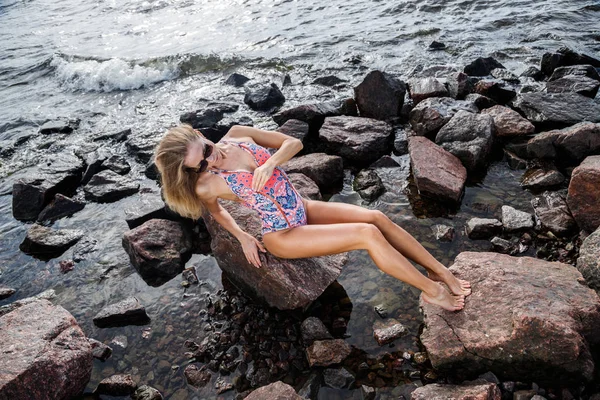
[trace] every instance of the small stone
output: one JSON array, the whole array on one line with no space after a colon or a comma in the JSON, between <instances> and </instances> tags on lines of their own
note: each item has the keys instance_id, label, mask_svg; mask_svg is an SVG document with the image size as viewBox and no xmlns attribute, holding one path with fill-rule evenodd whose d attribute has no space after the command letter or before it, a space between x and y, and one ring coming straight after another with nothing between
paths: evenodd
<instances>
[{"instance_id":1,"label":"small stone","mask_svg":"<svg viewBox=\"0 0 600 400\"><path fill-rule=\"evenodd\" d=\"M317 340L310 346L306 350L308 361L310 366L327 366L340 363L351 353L351 346L341 339L332 339L330 340Z\"/></svg>"},{"instance_id":2,"label":"small stone","mask_svg":"<svg viewBox=\"0 0 600 400\"><path fill-rule=\"evenodd\" d=\"M533 228L534 225L533 216L529 213L517 210L512 207L504 205L502 208L502 222L505 230L509 232L525 229Z\"/></svg>"},{"instance_id":3,"label":"small stone","mask_svg":"<svg viewBox=\"0 0 600 400\"><path fill-rule=\"evenodd\" d=\"M112 354L113 349L103 343L91 338L87 338L92 348L93 357L98 359L102 361L106 361Z\"/></svg>"},{"instance_id":4,"label":"small stone","mask_svg":"<svg viewBox=\"0 0 600 400\"><path fill-rule=\"evenodd\" d=\"M361 391L362 399L365 400L374 400L376 395L376 393L375 388L371 387L372 386L361 385Z\"/></svg>"},{"instance_id":5,"label":"small stone","mask_svg":"<svg viewBox=\"0 0 600 400\"><path fill-rule=\"evenodd\" d=\"M447 242L449 242L453 240L454 235L455 231L454 232L454 227L440 224L436 224L431 228L435 236L438 241Z\"/></svg>"},{"instance_id":6,"label":"small stone","mask_svg":"<svg viewBox=\"0 0 600 400\"><path fill-rule=\"evenodd\" d=\"M354 377L347 369L342 367L337 369L330 368L323 370L323 376L325 385L332 388L337 389L349 388L354 382Z\"/></svg>"},{"instance_id":7,"label":"small stone","mask_svg":"<svg viewBox=\"0 0 600 400\"><path fill-rule=\"evenodd\" d=\"M499 237L494 237L490 241L496 251L506 254L510 254L513 252L514 248L513 244L509 241L501 238Z\"/></svg>"},{"instance_id":8,"label":"small stone","mask_svg":"<svg viewBox=\"0 0 600 400\"><path fill-rule=\"evenodd\" d=\"M389 343L402 336L409 332L401 323L394 319L391 318L384 321L376 321L373 326L374 336L380 346Z\"/></svg>"},{"instance_id":9,"label":"small stone","mask_svg":"<svg viewBox=\"0 0 600 400\"><path fill-rule=\"evenodd\" d=\"M132 376L128 374L117 374L104 379L99 383L94 393L99 394L103 394L113 396L126 396L130 395L135 392L137 385L133 380Z\"/></svg>"},{"instance_id":10,"label":"small stone","mask_svg":"<svg viewBox=\"0 0 600 400\"><path fill-rule=\"evenodd\" d=\"M61 273L65 274L66 273L73 270L74 268L74 264L73 260L62 260L59 262L59 266Z\"/></svg>"},{"instance_id":11,"label":"small stone","mask_svg":"<svg viewBox=\"0 0 600 400\"><path fill-rule=\"evenodd\" d=\"M466 231L469 238L474 239L484 239L494 235L502 231L502 223L496 219L472 218L467 223Z\"/></svg>"},{"instance_id":12,"label":"small stone","mask_svg":"<svg viewBox=\"0 0 600 400\"><path fill-rule=\"evenodd\" d=\"M162 394L156 389L152 387L145 385L141 385L131 396L132 400L163 400Z\"/></svg>"},{"instance_id":13,"label":"small stone","mask_svg":"<svg viewBox=\"0 0 600 400\"><path fill-rule=\"evenodd\" d=\"M427 353L423 352L418 352L414 354L414 361L418 364L424 364L428 359Z\"/></svg>"},{"instance_id":14,"label":"small stone","mask_svg":"<svg viewBox=\"0 0 600 400\"><path fill-rule=\"evenodd\" d=\"M305 343L305 344L309 344L316 340L334 339L333 337L329 332L321 320L315 317L309 317L302 322L301 327L302 337Z\"/></svg>"},{"instance_id":15,"label":"small stone","mask_svg":"<svg viewBox=\"0 0 600 400\"><path fill-rule=\"evenodd\" d=\"M387 318L388 314L388 310L386 308L384 304L379 304L381 305L376 305L374 308L377 314L382 318Z\"/></svg>"}]
</instances>

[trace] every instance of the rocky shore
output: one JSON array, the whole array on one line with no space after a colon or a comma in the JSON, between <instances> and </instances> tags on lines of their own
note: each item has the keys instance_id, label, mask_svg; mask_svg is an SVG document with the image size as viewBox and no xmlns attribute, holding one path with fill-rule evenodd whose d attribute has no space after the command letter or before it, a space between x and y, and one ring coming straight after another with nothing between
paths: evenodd
<instances>
[{"instance_id":1,"label":"rocky shore","mask_svg":"<svg viewBox=\"0 0 600 400\"><path fill-rule=\"evenodd\" d=\"M184 363L170 368L198 396L243 399L318 399L325 393L342 400L344 392L365 399L519 399L596 400L600 398L598 362L600 338L600 132L599 59L563 48L543 56L540 63L517 77L494 58L478 58L460 70L448 66L423 69L403 78L372 70L353 89L353 97L286 108L285 95L276 83L256 81L234 73L223 84L244 87L247 108L271 117L280 131L303 141L304 151L283 166L305 198L322 199L340 193L350 173L353 189L368 207L396 185L401 185L415 215L440 222L431 225L430 239L441 245L463 238L487 252L462 248L450 269L474 286L464 310L452 314L422 302L423 328L418 337L419 352L394 348L394 343L409 333L398 313L390 316L384 305L373 309L378 319L370 328L380 350L376 356L349 342L348 327L352 312L352 299L337 280L348 260L348 254L290 261L261 253L262 269L248 265L238 243L208 215L197 221L185 220L167 208L158 193L143 189L130 172L138 164L148 179L159 181L151 154L161 134L136 134L130 130L99 134L75 152L64 151L43 160L24 176L15 176L11 191L13 217L29 227L19 249L43 261L60 258L60 272L67 273L97 250L93 232L52 225L83 210L90 203L113 203L133 195L139 196L138 205L123 211L128 228L121 240L131 266L149 287L159 287L181 275L183 288L203 306L196 316L198 332L179 332ZM163 399L161 391L134 374L114 373L102 380L92 393L84 393L97 359L104 361L115 356L107 344L88 337L72 314L53 301L52 291L0 306L0 371L0 398L64 399L103 395L141 399ZM531 195L530 207L519 209L507 204L467 220L453 219L464 202L468 188L482 183L491 165L500 163L522 175L516 196ZM242 105L218 100L179 116L216 142L234 125L254 125L248 116L231 117ZM134 294L94 312L93 324L98 329L148 325L154 317ZM224 290L203 293L196 269L187 265L192 256L211 253L223 272ZM223 204L242 228L260 238L260 220L235 202ZM37 135L71 135L80 122L67 119L44 124ZM0 268L0 300L14 296L20 289L3 286ZM123 153L117 155L93 143L117 143ZM397 157L404 157L411 165L404 178ZM335 77L322 77L320 85L345 84ZM184 391L169 398L186 398Z\"/></svg>"}]
</instances>

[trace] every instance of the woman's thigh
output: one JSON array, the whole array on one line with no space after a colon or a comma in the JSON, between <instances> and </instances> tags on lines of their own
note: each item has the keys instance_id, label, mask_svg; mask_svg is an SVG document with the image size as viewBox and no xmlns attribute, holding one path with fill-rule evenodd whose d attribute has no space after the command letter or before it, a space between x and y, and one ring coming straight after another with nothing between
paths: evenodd
<instances>
[{"instance_id":1,"label":"woman's thigh","mask_svg":"<svg viewBox=\"0 0 600 400\"><path fill-rule=\"evenodd\" d=\"M380 211L367 209L359 206L336 202L328 202L313 200L305 200L305 206L307 218L309 224L329 224L359 222L374 224L385 217Z\"/></svg>"},{"instance_id":2,"label":"woman's thigh","mask_svg":"<svg viewBox=\"0 0 600 400\"><path fill-rule=\"evenodd\" d=\"M335 254L357 249L364 249L370 237L381 234L374 225L363 223L346 223L348 224L308 225L296 227L285 231L269 233L263 236L263 242L267 250L276 256L283 258L300 258L320 256Z\"/></svg>"}]
</instances>

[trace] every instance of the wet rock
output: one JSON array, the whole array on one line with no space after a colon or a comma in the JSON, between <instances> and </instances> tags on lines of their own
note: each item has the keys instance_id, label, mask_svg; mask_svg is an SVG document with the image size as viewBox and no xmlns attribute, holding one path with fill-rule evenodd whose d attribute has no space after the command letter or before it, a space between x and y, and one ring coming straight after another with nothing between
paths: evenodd
<instances>
[{"instance_id":1,"label":"wet rock","mask_svg":"<svg viewBox=\"0 0 600 400\"><path fill-rule=\"evenodd\" d=\"M472 218L467 222L466 229L467 234L469 238L474 239L485 239L498 234L502 232L502 223L496 219L480 218Z\"/></svg>"},{"instance_id":2,"label":"wet rock","mask_svg":"<svg viewBox=\"0 0 600 400\"><path fill-rule=\"evenodd\" d=\"M357 108L354 99L344 99L342 100L335 100L321 103L306 105L302 105L281 111L274 115L273 119L278 125L282 125L290 119L300 120L309 124L309 135L316 136L326 117L347 115L348 116L357 116Z\"/></svg>"},{"instance_id":3,"label":"wet rock","mask_svg":"<svg viewBox=\"0 0 600 400\"><path fill-rule=\"evenodd\" d=\"M288 173L302 173L314 181L323 193L330 193L340 188L343 183L343 162L341 157L328 155L323 153L313 153L307 155L293 158L281 167Z\"/></svg>"},{"instance_id":4,"label":"wet rock","mask_svg":"<svg viewBox=\"0 0 600 400\"><path fill-rule=\"evenodd\" d=\"M62 120L51 121L47 122L40 127L39 132L42 134L47 134L58 133L67 134L72 132L79 127L80 121L79 119L60 119Z\"/></svg>"},{"instance_id":5,"label":"wet rock","mask_svg":"<svg viewBox=\"0 0 600 400\"><path fill-rule=\"evenodd\" d=\"M108 133L104 133L97 136L93 136L92 139L93 141L97 141L112 140L116 142L122 142L126 140L130 136L132 132L130 128L116 132Z\"/></svg>"},{"instance_id":6,"label":"wet rock","mask_svg":"<svg viewBox=\"0 0 600 400\"><path fill-rule=\"evenodd\" d=\"M593 67L600 68L600 60L594 57L584 54L578 53L569 48L565 46L560 48L554 54L560 55L559 63L555 66L558 67L563 66L586 65L592 65ZM552 74L548 73L547 75L549 76ZM546 54L543 55L546 56Z\"/></svg>"},{"instance_id":7,"label":"wet rock","mask_svg":"<svg viewBox=\"0 0 600 400\"><path fill-rule=\"evenodd\" d=\"M579 257L577 260L577 268L581 273L585 279L588 286L597 291L600 291L600 228L599 228L588 236L583 242L579 251Z\"/></svg>"},{"instance_id":8,"label":"wet rock","mask_svg":"<svg viewBox=\"0 0 600 400\"><path fill-rule=\"evenodd\" d=\"M85 206L84 202L77 201L70 198L59 193L57 193L54 198L40 213L37 218L37 221L52 221L63 217L72 215L78 211L82 210Z\"/></svg>"},{"instance_id":9,"label":"wet rock","mask_svg":"<svg viewBox=\"0 0 600 400\"><path fill-rule=\"evenodd\" d=\"M520 230L533 228L534 224L533 218L531 214L523 211L517 210L512 207L504 205L502 208L502 222L504 229L508 232L518 231Z\"/></svg>"},{"instance_id":10,"label":"wet rock","mask_svg":"<svg viewBox=\"0 0 600 400\"><path fill-rule=\"evenodd\" d=\"M489 75L493 69L500 68L504 68L504 66L493 58L491 57L484 58L480 57L475 60L468 65L464 69L464 73L470 76L485 76Z\"/></svg>"},{"instance_id":11,"label":"wet rock","mask_svg":"<svg viewBox=\"0 0 600 400\"><path fill-rule=\"evenodd\" d=\"M460 110L477 113L478 109L474 104L466 101L445 97L439 98L429 98L422 101L412 109L409 115L409 120L413 130L418 135L432 137Z\"/></svg>"},{"instance_id":12,"label":"wet rock","mask_svg":"<svg viewBox=\"0 0 600 400\"><path fill-rule=\"evenodd\" d=\"M454 227L440 224L436 224L431 227L433 233L436 238L436 240L444 242L449 242L453 240L454 234Z\"/></svg>"},{"instance_id":13,"label":"wet rock","mask_svg":"<svg viewBox=\"0 0 600 400\"><path fill-rule=\"evenodd\" d=\"M538 68L534 66L529 66L525 71L521 73L520 77L528 77L534 79L535 81L539 81L544 79L544 75Z\"/></svg>"},{"instance_id":14,"label":"wet rock","mask_svg":"<svg viewBox=\"0 0 600 400\"><path fill-rule=\"evenodd\" d=\"M504 149L504 157L506 160L508 164L511 169L516 170L526 169L528 165L527 161L525 159L521 158L507 149Z\"/></svg>"},{"instance_id":15,"label":"wet rock","mask_svg":"<svg viewBox=\"0 0 600 400\"><path fill-rule=\"evenodd\" d=\"M141 385L143 386L138 387L136 391L131 395L132 400L163 400L162 394L156 389L152 387L145 385Z\"/></svg>"},{"instance_id":16,"label":"wet rock","mask_svg":"<svg viewBox=\"0 0 600 400\"><path fill-rule=\"evenodd\" d=\"M490 98L480 94L474 93L472 93L467 95L465 99L467 102L471 102L473 104L480 110L482 110L493 107L493 106L497 105L497 102Z\"/></svg>"},{"instance_id":17,"label":"wet rock","mask_svg":"<svg viewBox=\"0 0 600 400\"><path fill-rule=\"evenodd\" d=\"M371 202L381 195L385 190L385 188L380 178L377 174L375 170L371 169L360 170L356 176L353 183L353 189L358 192L361 197L367 201Z\"/></svg>"},{"instance_id":18,"label":"wet rock","mask_svg":"<svg viewBox=\"0 0 600 400\"><path fill-rule=\"evenodd\" d=\"M445 399L462 400L501 400L502 396L500 390L497 385L490 383L491 384L473 385L458 385L436 384L431 384L418 388L412 392L411 400L441 400Z\"/></svg>"},{"instance_id":19,"label":"wet rock","mask_svg":"<svg viewBox=\"0 0 600 400\"><path fill-rule=\"evenodd\" d=\"M595 103L593 100L576 93L530 93L520 94L514 103L514 107L518 109L529 120L534 123L553 126L560 125L572 125L583 121L600 122L600 104Z\"/></svg>"},{"instance_id":20,"label":"wet rock","mask_svg":"<svg viewBox=\"0 0 600 400\"><path fill-rule=\"evenodd\" d=\"M217 394L221 394L234 388L233 384L227 381L222 377L218 377L215 383L215 387Z\"/></svg>"},{"instance_id":21,"label":"wet rock","mask_svg":"<svg viewBox=\"0 0 600 400\"><path fill-rule=\"evenodd\" d=\"M580 228L588 232L592 232L597 229L600 224L600 156L589 156L573 171L568 190L567 203L572 214Z\"/></svg>"},{"instance_id":22,"label":"wet rock","mask_svg":"<svg viewBox=\"0 0 600 400\"><path fill-rule=\"evenodd\" d=\"M384 168L395 168L400 167L400 164L394 160L391 156L387 155L385 155L378 160L371 164L369 168L371 169Z\"/></svg>"},{"instance_id":23,"label":"wet rock","mask_svg":"<svg viewBox=\"0 0 600 400\"><path fill-rule=\"evenodd\" d=\"M191 234L180 222L158 219L153 219L132 230L125 232L122 239L122 244L129 257L132 264L144 280L152 286L158 286L174 277L183 271L185 264L191 256L192 244Z\"/></svg>"},{"instance_id":24,"label":"wet rock","mask_svg":"<svg viewBox=\"0 0 600 400\"><path fill-rule=\"evenodd\" d=\"M398 338L408 333L408 330L398 321L392 318L390 318L383 321L376 321L373 326L374 337L380 346L392 342Z\"/></svg>"},{"instance_id":25,"label":"wet rock","mask_svg":"<svg viewBox=\"0 0 600 400\"><path fill-rule=\"evenodd\" d=\"M83 237L84 232L80 230L70 229L57 229L49 228L38 224L34 224L28 229L26 237L19 247L21 251L43 259L50 259L59 256Z\"/></svg>"},{"instance_id":26,"label":"wet rock","mask_svg":"<svg viewBox=\"0 0 600 400\"><path fill-rule=\"evenodd\" d=\"M60 272L64 274L73 270L74 268L74 264L73 260L62 260L59 262L59 266Z\"/></svg>"},{"instance_id":27,"label":"wet rock","mask_svg":"<svg viewBox=\"0 0 600 400\"><path fill-rule=\"evenodd\" d=\"M16 290L12 288L0 285L0 300L3 300L10 297L11 296L15 293L16 293Z\"/></svg>"},{"instance_id":28,"label":"wet rock","mask_svg":"<svg viewBox=\"0 0 600 400\"><path fill-rule=\"evenodd\" d=\"M85 236L77 242L73 248L72 257L74 262L79 262L88 259L88 255L92 253L98 249L97 244L97 240L92 238L88 236Z\"/></svg>"},{"instance_id":29,"label":"wet rock","mask_svg":"<svg viewBox=\"0 0 600 400\"><path fill-rule=\"evenodd\" d=\"M322 376L320 372L312 372L309 376L306 381L298 391L298 395L303 399L308 400L317 400L318 396L319 390L322 384Z\"/></svg>"},{"instance_id":30,"label":"wet rock","mask_svg":"<svg viewBox=\"0 0 600 400\"><path fill-rule=\"evenodd\" d=\"M55 298L55 292L53 289L49 289L35 296L22 299L14 301L3 306L0 306L0 317L1 317L19 308L37 301L40 300L51 300Z\"/></svg>"},{"instance_id":31,"label":"wet rock","mask_svg":"<svg viewBox=\"0 0 600 400\"><path fill-rule=\"evenodd\" d=\"M535 167L526 171L521 178L521 186L525 189L529 189L535 191L537 191L554 188L562 184L565 179L564 175L554 168L539 167Z\"/></svg>"},{"instance_id":32,"label":"wet rock","mask_svg":"<svg viewBox=\"0 0 600 400\"><path fill-rule=\"evenodd\" d=\"M519 83L519 79L516 75L504 68L494 68L490 73L491 76L497 79L512 83Z\"/></svg>"},{"instance_id":33,"label":"wet rock","mask_svg":"<svg viewBox=\"0 0 600 400\"><path fill-rule=\"evenodd\" d=\"M121 199L139 191L139 184L126 177L120 175L110 170L105 170L93 176L87 185L83 188L87 199L101 203L113 202Z\"/></svg>"},{"instance_id":34,"label":"wet rock","mask_svg":"<svg viewBox=\"0 0 600 400\"><path fill-rule=\"evenodd\" d=\"M457 72L450 74L447 78L447 82L448 92L449 96L455 99L463 99L472 92L472 84L468 77L469 76L462 72Z\"/></svg>"},{"instance_id":35,"label":"wet rock","mask_svg":"<svg viewBox=\"0 0 600 400\"><path fill-rule=\"evenodd\" d=\"M101 342L91 338L88 338L88 343L89 341L92 351L93 357L102 361L106 361L112 354L112 348L108 346Z\"/></svg>"},{"instance_id":36,"label":"wet rock","mask_svg":"<svg viewBox=\"0 0 600 400\"><path fill-rule=\"evenodd\" d=\"M415 105L421 101L427 98L432 97L443 97L449 95L448 91L445 86L445 85L435 78L431 77L427 78L423 78L419 79L415 78L409 80L408 85L410 97L413 99Z\"/></svg>"},{"instance_id":37,"label":"wet rock","mask_svg":"<svg viewBox=\"0 0 600 400\"><path fill-rule=\"evenodd\" d=\"M402 81L385 72L377 71L371 71L359 85L354 88L354 95L361 117L365 117L383 120L400 116L406 91L406 84Z\"/></svg>"},{"instance_id":38,"label":"wet rock","mask_svg":"<svg viewBox=\"0 0 600 400\"><path fill-rule=\"evenodd\" d=\"M567 205L565 197L556 192L544 192L542 195L532 199L531 203L534 209L535 217L543 229L549 230L557 236L565 236L573 232L578 227Z\"/></svg>"},{"instance_id":39,"label":"wet rock","mask_svg":"<svg viewBox=\"0 0 600 400\"><path fill-rule=\"evenodd\" d=\"M302 192L308 199L317 200L322 200L322 196L320 192L319 188L316 183L305 175L301 173L289 173L288 176L290 180L296 189Z\"/></svg>"},{"instance_id":40,"label":"wet rock","mask_svg":"<svg viewBox=\"0 0 600 400\"><path fill-rule=\"evenodd\" d=\"M493 246L493 249L501 253L508 254L512 254L515 250L515 246L509 241L496 236L497 237L493 237L490 241Z\"/></svg>"},{"instance_id":41,"label":"wet rock","mask_svg":"<svg viewBox=\"0 0 600 400\"><path fill-rule=\"evenodd\" d=\"M233 73L225 80L225 84L232 85L238 87L240 87L250 80L250 79L243 75L237 73Z\"/></svg>"},{"instance_id":42,"label":"wet rock","mask_svg":"<svg viewBox=\"0 0 600 400\"><path fill-rule=\"evenodd\" d=\"M102 380L98 385L94 393L99 394L103 394L113 396L127 396L135 392L137 386L130 374L116 374Z\"/></svg>"},{"instance_id":43,"label":"wet rock","mask_svg":"<svg viewBox=\"0 0 600 400\"><path fill-rule=\"evenodd\" d=\"M143 325L148 324L150 320L144 308L136 297L129 297L123 300L105 307L93 317L93 321L96 326L101 328L135 325Z\"/></svg>"},{"instance_id":44,"label":"wet rock","mask_svg":"<svg viewBox=\"0 0 600 400\"><path fill-rule=\"evenodd\" d=\"M600 299L594 291L581 284L582 276L576 269L564 264L527 257L514 257L493 253L464 252L458 255L450 269L458 278L470 281L473 285L473 293L468 297L465 312L451 313L429 304L421 302L425 315L425 328L421 340L429 355L434 368L454 375L458 378L467 379L487 371L495 373L503 380L535 381L541 385L552 384L559 380L564 385L592 379L594 366L589 349L599 339L592 333L600 329Z\"/></svg>"},{"instance_id":45,"label":"wet rock","mask_svg":"<svg viewBox=\"0 0 600 400\"><path fill-rule=\"evenodd\" d=\"M305 345L309 345L316 340L320 340L333 339L333 336L329 332L321 320L315 317L309 317L303 321L301 325L302 335L303 340Z\"/></svg>"},{"instance_id":46,"label":"wet rock","mask_svg":"<svg viewBox=\"0 0 600 400\"><path fill-rule=\"evenodd\" d=\"M71 314L62 307L52 305L48 300L33 300L0 317L0 355L0 369L2 373L0 377L0 399L66 399L79 396L84 390L91 376L93 358L91 348L83 332Z\"/></svg>"},{"instance_id":47,"label":"wet rock","mask_svg":"<svg viewBox=\"0 0 600 400\"><path fill-rule=\"evenodd\" d=\"M304 143L309 134L309 124L303 121L294 119L289 119L282 125L275 130L277 131L298 139Z\"/></svg>"},{"instance_id":48,"label":"wet rock","mask_svg":"<svg viewBox=\"0 0 600 400\"><path fill-rule=\"evenodd\" d=\"M378 315L382 318L387 318L388 316L388 311L385 305L386 304L375 305L374 309Z\"/></svg>"},{"instance_id":49,"label":"wet rock","mask_svg":"<svg viewBox=\"0 0 600 400\"><path fill-rule=\"evenodd\" d=\"M168 219L168 211L166 210L166 206L160 194L154 193L142 193L135 199L135 204L124 209L125 219L130 230L133 229L152 219Z\"/></svg>"},{"instance_id":50,"label":"wet rock","mask_svg":"<svg viewBox=\"0 0 600 400\"><path fill-rule=\"evenodd\" d=\"M561 78L547 82L546 89L548 93L576 93L594 99L600 87L600 81L583 76L568 75Z\"/></svg>"},{"instance_id":51,"label":"wet rock","mask_svg":"<svg viewBox=\"0 0 600 400\"><path fill-rule=\"evenodd\" d=\"M196 364L191 364L186 367L184 371L184 375L188 384L196 388L200 388L205 386L211 379L211 373L207 370L205 365L199 368Z\"/></svg>"},{"instance_id":52,"label":"wet rock","mask_svg":"<svg viewBox=\"0 0 600 400\"><path fill-rule=\"evenodd\" d=\"M394 153L397 155L403 155L408 153L408 137L406 131L403 129L397 129L395 133L394 144Z\"/></svg>"},{"instance_id":53,"label":"wet rock","mask_svg":"<svg viewBox=\"0 0 600 400\"><path fill-rule=\"evenodd\" d=\"M268 85L257 86L253 88L245 88L246 92L244 99L244 102L251 108L255 110L266 111L272 109L272 108L281 106L285 101L285 97L276 84L272 83Z\"/></svg>"},{"instance_id":54,"label":"wet rock","mask_svg":"<svg viewBox=\"0 0 600 400\"><path fill-rule=\"evenodd\" d=\"M323 367L341 363L351 352L351 347L342 339L333 339L329 340L317 340L305 350L310 367L319 366Z\"/></svg>"},{"instance_id":55,"label":"wet rock","mask_svg":"<svg viewBox=\"0 0 600 400\"><path fill-rule=\"evenodd\" d=\"M567 128L540 133L528 141L527 146L527 151L531 157L549 159L556 159L562 163L570 165L579 164L586 156L596 154L600 149L600 124L587 122L582 122Z\"/></svg>"},{"instance_id":56,"label":"wet rock","mask_svg":"<svg viewBox=\"0 0 600 400\"><path fill-rule=\"evenodd\" d=\"M440 129L436 137L436 143L444 149L458 158L469 172L473 173L475 170L485 166L488 161L488 156L491 151L494 138L494 131L493 118L487 115L475 114L466 111L460 110L453 116L451 120Z\"/></svg>"},{"instance_id":57,"label":"wet rock","mask_svg":"<svg viewBox=\"0 0 600 400\"><path fill-rule=\"evenodd\" d=\"M327 86L334 86L340 83L347 82L346 80L342 79L339 78L333 75L328 75L330 76L325 76L317 78L311 83L316 84Z\"/></svg>"},{"instance_id":58,"label":"wet rock","mask_svg":"<svg viewBox=\"0 0 600 400\"><path fill-rule=\"evenodd\" d=\"M124 157L117 155L111 155L107 160L103 162L103 166L110 170L115 172L120 175L124 175L130 172L131 168L130 164Z\"/></svg>"},{"instance_id":59,"label":"wet rock","mask_svg":"<svg viewBox=\"0 0 600 400\"><path fill-rule=\"evenodd\" d=\"M575 65L571 66L561 67L555 69L548 81L552 81L568 76L587 77L600 82L600 76L597 70L591 65Z\"/></svg>"},{"instance_id":60,"label":"wet rock","mask_svg":"<svg viewBox=\"0 0 600 400\"><path fill-rule=\"evenodd\" d=\"M497 103L501 104L505 104L512 100L516 96L516 92L502 81L483 80L476 83L473 89L475 93L479 94L491 99Z\"/></svg>"},{"instance_id":61,"label":"wet rock","mask_svg":"<svg viewBox=\"0 0 600 400\"><path fill-rule=\"evenodd\" d=\"M323 371L323 376L324 384L329 387L336 389L342 389L351 387L354 382L354 377L346 368L342 367L343 368L328 368Z\"/></svg>"},{"instance_id":62,"label":"wet rock","mask_svg":"<svg viewBox=\"0 0 600 400\"><path fill-rule=\"evenodd\" d=\"M339 117L327 117L319 132L319 138L328 150L328 153L341 156L344 160L355 165L368 165L382 156L390 152L392 144L392 136L393 131L391 126L385 122L373 119L347 116L341 116Z\"/></svg>"},{"instance_id":63,"label":"wet rock","mask_svg":"<svg viewBox=\"0 0 600 400\"><path fill-rule=\"evenodd\" d=\"M439 146L427 139L422 137L409 137L409 150L414 178L419 192L423 195L429 196L456 203L460 200L464 187L467 175L466 170L458 158L449 153Z\"/></svg>"},{"instance_id":64,"label":"wet rock","mask_svg":"<svg viewBox=\"0 0 600 400\"><path fill-rule=\"evenodd\" d=\"M265 386L261 387L255 390L243 399L246 400L263 400L267 399L272 400L303 400L303 398L298 395L291 386L280 381L278 381Z\"/></svg>"},{"instance_id":65,"label":"wet rock","mask_svg":"<svg viewBox=\"0 0 600 400\"><path fill-rule=\"evenodd\" d=\"M211 216L207 216L205 220L209 232L212 239L211 248L220 268L224 271L228 279L243 292L255 298L267 302L270 306L282 309L293 309L306 306L316 299L341 273L341 269L348 259L346 254L298 259L289 259L279 258L269 253L263 253L259 254L262 266L257 268L248 263L238 241L219 225ZM254 211L233 202L228 201L221 204L230 213L241 229L253 236L260 239L261 223L258 216ZM300 286L303 290L299 291Z\"/></svg>"},{"instance_id":66,"label":"wet rock","mask_svg":"<svg viewBox=\"0 0 600 400\"><path fill-rule=\"evenodd\" d=\"M487 115L490 115L493 119L494 125L496 129L496 135L500 137L511 137L528 135L534 133L535 127L528 121L522 117L515 111L509 108L498 105L484 110L480 113Z\"/></svg>"},{"instance_id":67,"label":"wet rock","mask_svg":"<svg viewBox=\"0 0 600 400\"><path fill-rule=\"evenodd\" d=\"M361 395L363 400L375 400L376 395L376 391L375 388L371 387L372 386L361 385Z\"/></svg>"},{"instance_id":68,"label":"wet rock","mask_svg":"<svg viewBox=\"0 0 600 400\"><path fill-rule=\"evenodd\" d=\"M108 169L102 164L110 157L110 153L106 150L101 148L93 151L82 156L86 165L86 169L82 177L80 184L84 185L88 183L91 178L97 173L103 170Z\"/></svg>"},{"instance_id":69,"label":"wet rock","mask_svg":"<svg viewBox=\"0 0 600 400\"><path fill-rule=\"evenodd\" d=\"M161 132L148 132L132 135L125 143L128 152L143 164L149 163L153 157L154 151L158 143L164 132L160 131ZM183 120L180 122L187 122L189 121Z\"/></svg>"}]
</instances>

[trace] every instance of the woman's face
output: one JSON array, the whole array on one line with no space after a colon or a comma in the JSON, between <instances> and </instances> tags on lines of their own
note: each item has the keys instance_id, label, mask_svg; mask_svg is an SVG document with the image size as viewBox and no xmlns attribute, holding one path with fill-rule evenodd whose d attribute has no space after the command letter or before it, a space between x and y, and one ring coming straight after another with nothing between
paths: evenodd
<instances>
[{"instance_id":1,"label":"woman's face","mask_svg":"<svg viewBox=\"0 0 600 400\"><path fill-rule=\"evenodd\" d=\"M200 168L201 162L205 159L204 155L211 146L213 148L206 160L208 163L208 168L210 168L221 160L220 152L216 148L214 143L205 138L199 138L188 145L187 153L184 159L184 166L194 169Z\"/></svg>"}]
</instances>

